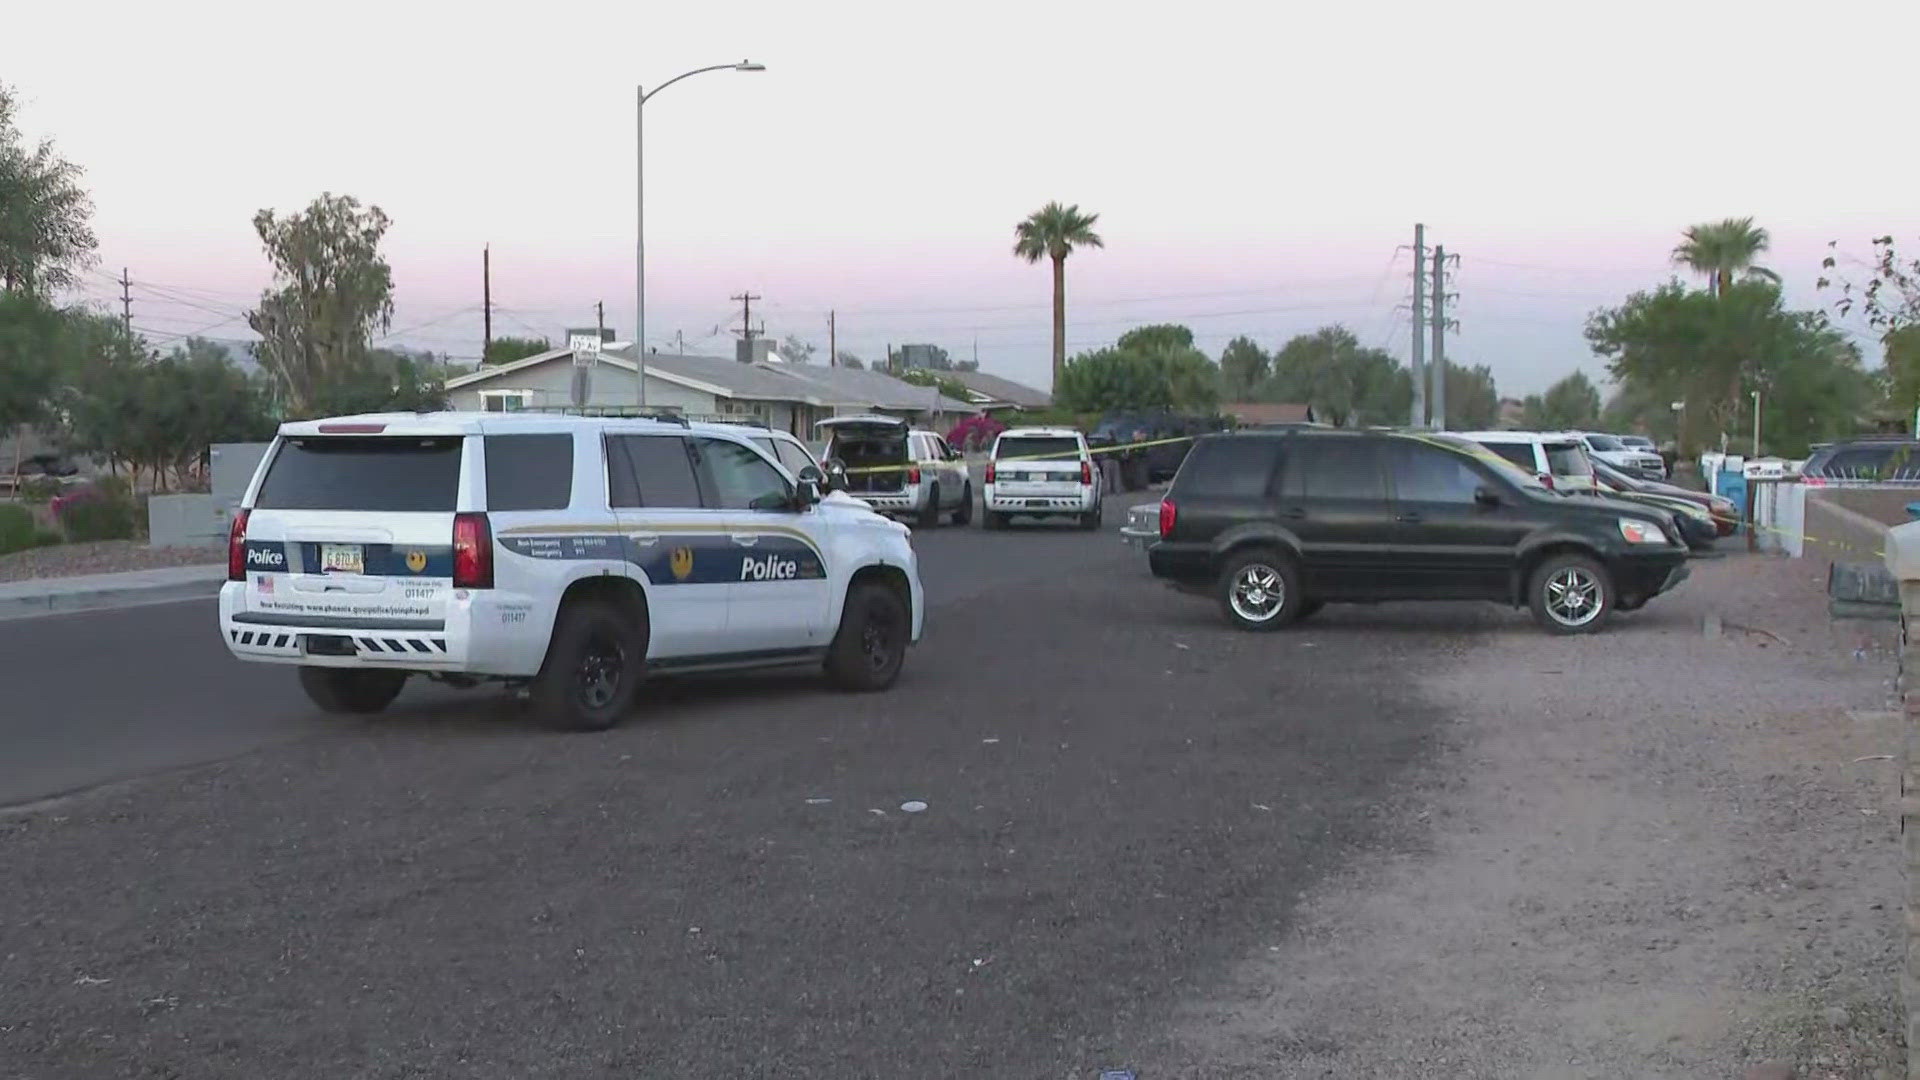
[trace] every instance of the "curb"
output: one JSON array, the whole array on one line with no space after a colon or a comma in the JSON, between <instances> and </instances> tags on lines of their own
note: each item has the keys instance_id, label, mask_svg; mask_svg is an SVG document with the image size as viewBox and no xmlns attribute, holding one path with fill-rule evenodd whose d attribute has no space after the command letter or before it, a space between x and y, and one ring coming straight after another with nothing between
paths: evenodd
<instances>
[{"instance_id":1,"label":"curb","mask_svg":"<svg viewBox=\"0 0 1920 1080\"><path fill-rule=\"evenodd\" d=\"M225 567L193 567L155 577L139 574L99 575L95 578L49 579L0 586L0 621L28 618L73 612L106 610L165 602L216 597L226 579Z\"/></svg>"}]
</instances>

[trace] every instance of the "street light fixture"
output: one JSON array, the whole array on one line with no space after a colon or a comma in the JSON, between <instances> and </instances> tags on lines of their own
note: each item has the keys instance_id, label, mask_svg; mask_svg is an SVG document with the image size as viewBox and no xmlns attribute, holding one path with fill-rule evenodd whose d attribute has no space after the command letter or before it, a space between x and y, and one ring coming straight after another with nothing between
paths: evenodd
<instances>
[{"instance_id":1,"label":"street light fixture","mask_svg":"<svg viewBox=\"0 0 1920 1080\"><path fill-rule=\"evenodd\" d=\"M727 70L746 72L761 72L766 70L763 64L743 60L737 63L714 65L691 70L660 84L650 91L636 85L636 319L637 323L634 341L636 361L636 403L643 410L647 406L646 373L644 223L644 106L649 99L672 84L692 76L714 71Z\"/></svg>"}]
</instances>

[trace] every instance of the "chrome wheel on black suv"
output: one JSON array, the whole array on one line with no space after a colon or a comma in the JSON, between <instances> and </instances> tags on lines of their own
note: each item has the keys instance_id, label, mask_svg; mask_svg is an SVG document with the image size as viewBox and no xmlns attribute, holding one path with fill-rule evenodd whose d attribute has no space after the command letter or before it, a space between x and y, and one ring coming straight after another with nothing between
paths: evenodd
<instances>
[{"instance_id":1,"label":"chrome wheel on black suv","mask_svg":"<svg viewBox=\"0 0 1920 1080\"><path fill-rule=\"evenodd\" d=\"M1602 627L1610 617L1615 606L1612 582L1605 568L1595 561L1582 555L1569 554L1550 557L1535 570L1529 588L1529 601L1534 618L1544 628L1556 634L1574 634L1592 632Z\"/></svg>"},{"instance_id":2,"label":"chrome wheel on black suv","mask_svg":"<svg viewBox=\"0 0 1920 1080\"><path fill-rule=\"evenodd\" d=\"M1291 560L1277 551L1258 549L1230 556L1221 572L1218 588L1223 609L1230 622L1244 630L1275 630L1294 620L1304 605L1299 586L1298 574Z\"/></svg>"}]
</instances>

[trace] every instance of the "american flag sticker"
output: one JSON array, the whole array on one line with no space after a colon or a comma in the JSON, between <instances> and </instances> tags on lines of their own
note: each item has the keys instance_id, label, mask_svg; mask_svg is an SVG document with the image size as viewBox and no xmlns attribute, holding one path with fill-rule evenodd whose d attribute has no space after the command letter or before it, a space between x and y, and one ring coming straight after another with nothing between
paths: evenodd
<instances>
[{"instance_id":1,"label":"american flag sticker","mask_svg":"<svg viewBox=\"0 0 1920 1080\"><path fill-rule=\"evenodd\" d=\"M273 579L271 575L264 574L256 575L256 581L259 592L265 594L272 594L274 590Z\"/></svg>"}]
</instances>

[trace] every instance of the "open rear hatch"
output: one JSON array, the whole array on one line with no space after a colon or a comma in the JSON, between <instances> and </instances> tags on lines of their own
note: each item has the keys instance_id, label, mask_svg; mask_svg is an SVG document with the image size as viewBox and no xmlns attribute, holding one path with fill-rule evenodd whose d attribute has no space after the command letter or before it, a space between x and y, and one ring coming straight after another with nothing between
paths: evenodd
<instances>
[{"instance_id":1,"label":"open rear hatch","mask_svg":"<svg viewBox=\"0 0 1920 1080\"><path fill-rule=\"evenodd\" d=\"M244 524L245 588L235 611L248 621L272 624L427 630L443 624L452 587L454 534L464 440L462 436L317 435L284 437L279 443Z\"/></svg>"},{"instance_id":2,"label":"open rear hatch","mask_svg":"<svg viewBox=\"0 0 1920 1080\"><path fill-rule=\"evenodd\" d=\"M835 417L820 422L815 426L828 435L825 457L842 461L847 470L847 489L851 494L897 492L904 489L909 458L907 447L909 427L905 421L887 417L869 416Z\"/></svg>"}]
</instances>

